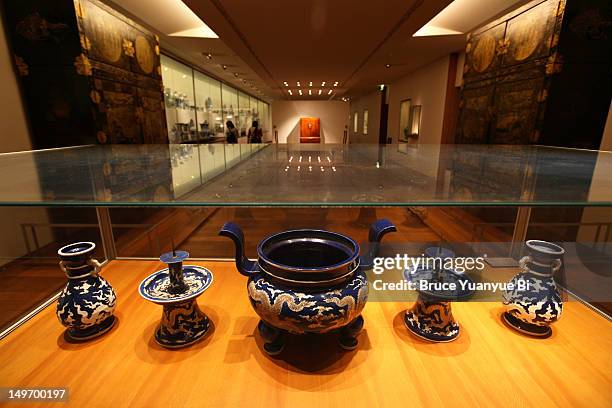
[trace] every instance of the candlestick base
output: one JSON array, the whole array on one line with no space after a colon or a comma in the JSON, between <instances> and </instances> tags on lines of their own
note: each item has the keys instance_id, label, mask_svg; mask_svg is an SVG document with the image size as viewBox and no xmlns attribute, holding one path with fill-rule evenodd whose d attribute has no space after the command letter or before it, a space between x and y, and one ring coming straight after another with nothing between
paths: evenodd
<instances>
[{"instance_id":1,"label":"candlestick base","mask_svg":"<svg viewBox=\"0 0 612 408\"><path fill-rule=\"evenodd\" d=\"M208 317L200 310L195 300L184 302L164 305L163 310L161 323L155 333L155 341L160 345L167 348L180 348L188 346L203 338L207 333L210 326Z\"/></svg>"},{"instance_id":2,"label":"candlestick base","mask_svg":"<svg viewBox=\"0 0 612 408\"><path fill-rule=\"evenodd\" d=\"M187 265L182 267L182 282L186 289L178 294L172 290L174 286L168 268L156 272L143 280L139 288L140 295L145 299L163 306L163 310L161 322L155 333L155 341L160 345L167 348L180 348L188 346L203 338L209 330L210 324L208 317L199 309L196 300L211 284L213 279L212 273L206 268L191 265Z\"/></svg>"}]
</instances>

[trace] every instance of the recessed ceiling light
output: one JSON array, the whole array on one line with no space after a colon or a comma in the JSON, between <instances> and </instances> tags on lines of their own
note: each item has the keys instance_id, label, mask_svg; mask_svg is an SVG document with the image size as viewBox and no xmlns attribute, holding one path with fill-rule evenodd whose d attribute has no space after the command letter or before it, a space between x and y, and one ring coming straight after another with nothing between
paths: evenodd
<instances>
[{"instance_id":1,"label":"recessed ceiling light","mask_svg":"<svg viewBox=\"0 0 612 408\"><path fill-rule=\"evenodd\" d=\"M210 53L206 53L205 55L208 60L211 60L212 58L212 54Z\"/></svg>"},{"instance_id":2,"label":"recessed ceiling light","mask_svg":"<svg viewBox=\"0 0 612 408\"><path fill-rule=\"evenodd\" d=\"M233 74L237 79L239 77L239 73L235 73Z\"/></svg>"},{"instance_id":3,"label":"recessed ceiling light","mask_svg":"<svg viewBox=\"0 0 612 408\"><path fill-rule=\"evenodd\" d=\"M283 83L287 88L289 86L288 82L284 81Z\"/></svg>"},{"instance_id":4,"label":"recessed ceiling light","mask_svg":"<svg viewBox=\"0 0 612 408\"><path fill-rule=\"evenodd\" d=\"M298 89L299 95L303 95L301 88L299 91Z\"/></svg>"},{"instance_id":5,"label":"recessed ceiling light","mask_svg":"<svg viewBox=\"0 0 612 408\"><path fill-rule=\"evenodd\" d=\"M216 38L219 38L217 34L209 27L181 0L164 0L164 11L170 21L181 21L182 23L183 29L172 33L166 33L170 36L179 37Z\"/></svg>"},{"instance_id":6,"label":"recessed ceiling light","mask_svg":"<svg viewBox=\"0 0 612 408\"><path fill-rule=\"evenodd\" d=\"M292 90L288 90L289 95L293 95L293 94Z\"/></svg>"},{"instance_id":7,"label":"recessed ceiling light","mask_svg":"<svg viewBox=\"0 0 612 408\"><path fill-rule=\"evenodd\" d=\"M228 66L224 64L220 66L223 68L221 69L225 70L229 67Z\"/></svg>"},{"instance_id":8,"label":"recessed ceiling light","mask_svg":"<svg viewBox=\"0 0 612 408\"><path fill-rule=\"evenodd\" d=\"M312 91L310 88L308 92L310 96L311 94L312 96Z\"/></svg>"},{"instance_id":9,"label":"recessed ceiling light","mask_svg":"<svg viewBox=\"0 0 612 408\"><path fill-rule=\"evenodd\" d=\"M385 66L386 68L390 68L391 66L391 64L386 64Z\"/></svg>"},{"instance_id":10,"label":"recessed ceiling light","mask_svg":"<svg viewBox=\"0 0 612 408\"><path fill-rule=\"evenodd\" d=\"M319 96L320 95L322 94L322 90L320 89L318 92Z\"/></svg>"},{"instance_id":11,"label":"recessed ceiling light","mask_svg":"<svg viewBox=\"0 0 612 408\"><path fill-rule=\"evenodd\" d=\"M324 80L321 85L323 87L324 87L326 83Z\"/></svg>"},{"instance_id":12,"label":"recessed ceiling light","mask_svg":"<svg viewBox=\"0 0 612 408\"><path fill-rule=\"evenodd\" d=\"M333 90L330 89L328 93L328 95L331 95L333 91Z\"/></svg>"},{"instance_id":13,"label":"recessed ceiling light","mask_svg":"<svg viewBox=\"0 0 612 408\"><path fill-rule=\"evenodd\" d=\"M312 86L313 84L313 83L311 80L309 83L309 86Z\"/></svg>"},{"instance_id":14,"label":"recessed ceiling light","mask_svg":"<svg viewBox=\"0 0 612 408\"><path fill-rule=\"evenodd\" d=\"M339 83L337 80L335 83L334 81L334 87L337 87Z\"/></svg>"},{"instance_id":15,"label":"recessed ceiling light","mask_svg":"<svg viewBox=\"0 0 612 408\"><path fill-rule=\"evenodd\" d=\"M483 1L481 0L455 0L449 4L441 11L415 33L412 37L433 36L459 35L470 31L481 23L495 17L512 6L519 2L515 0Z\"/></svg>"}]
</instances>

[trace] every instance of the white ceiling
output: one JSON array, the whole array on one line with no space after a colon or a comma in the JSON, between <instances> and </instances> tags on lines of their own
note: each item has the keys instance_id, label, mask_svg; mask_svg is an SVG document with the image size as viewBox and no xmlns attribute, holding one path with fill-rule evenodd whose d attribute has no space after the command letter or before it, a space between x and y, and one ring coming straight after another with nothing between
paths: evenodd
<instances>
[{"instance_id":1,"label":"white ceiling","mask_svg":"<svg viewBox=\"0 0 612 408\"><path fill-rule=\"evenodd\" d=\"M464 49L466 34L425 37L413 37L414 33L449 5L453 0L387 0L374 2L361 0L269 0L261 1L229 0L182 0L186 5L221 38L215 39L171 37L167 34L192 28L186 18L170 16L164 8L164 2L173 0L109 0L137 20L160 34L163 49L195 63L226 82L231 83L265 99L323 99L357 96L374 90L378 84L391 82L438 58ZM446 16L443 22L449 29L466 32L497 17L500 11L515 7L527 1L507 0L466 0L473 7L467 11L457 10L458 21ZM340 83L331 96L327 92L336 80ZM309 81L313 82L313 96L308 95ZM488 3L487 7L476 7L476 3ZM209 52L213 55L210 61L203 56ZM298 95L298 80L304 95ZM293 96L289 96L287 89L293 89ZM322 96L318 95L318 89L323 89ZM327 86L320 86L324 80Z\"/></svg>"}]
</instances>

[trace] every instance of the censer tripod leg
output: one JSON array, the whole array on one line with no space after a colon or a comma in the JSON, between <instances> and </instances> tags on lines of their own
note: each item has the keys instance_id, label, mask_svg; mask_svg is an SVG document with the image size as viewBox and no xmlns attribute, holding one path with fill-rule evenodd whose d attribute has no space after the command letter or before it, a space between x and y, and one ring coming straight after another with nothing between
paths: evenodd
<instances>
[{"instance_id":1,"label":"censer tripod leg","mask_svg":"<svg viewBox=\"0 0 612 408\"><path fill-rule=\"evenodd\" d=\"M361 331L364 325L364 318L360 315L346 326L340 330L340 336L338 340L340 347L346 350L353 350L357 348L358 344L357 336Z\"/></svg>"},{"instance_id":2,"label":"censer tripod leg","mask_svg":"<svg viewBox=\"0 0 612 408\"><path fill-rule=\"evenodd\" d=\"M280 354L284 348L284 336L282 331L266 323L261 319L258 324L258 330L261 336L265 342L264 345L264 351L268 354L272 356Z\"/></svg>"}]
</instances>

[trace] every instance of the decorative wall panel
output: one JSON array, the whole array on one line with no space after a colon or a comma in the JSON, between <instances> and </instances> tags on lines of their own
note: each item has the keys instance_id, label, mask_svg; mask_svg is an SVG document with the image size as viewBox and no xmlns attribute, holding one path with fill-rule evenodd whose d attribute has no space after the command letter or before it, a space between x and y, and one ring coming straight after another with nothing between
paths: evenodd
<instances>
[{"instance_id":1,"label":"decorative wall panel","mask_svg":"<svg viewBox=\"0 0 612 408\"><path fill-rule=\"evenodd\" d=\"M456 141L460 143L539 144L592 149L599 148L610 104L612 67L612 2L600 0L539 0L531 3L469 36L466 48L466 59Z\"/></svg>"},{"instance_id":2,"label":"decorative wall panel","mask_svg":"<svg viewBox=\"0 0 612 408\"><path fill-rule=\"evenodd\" d=\"M163 100L158 38L144 28L97 0L22 0L3 3L16 64L21 80L32 130L33 148L49 148L91 143L168 143Z\"/></svg>"}]
</instances>

